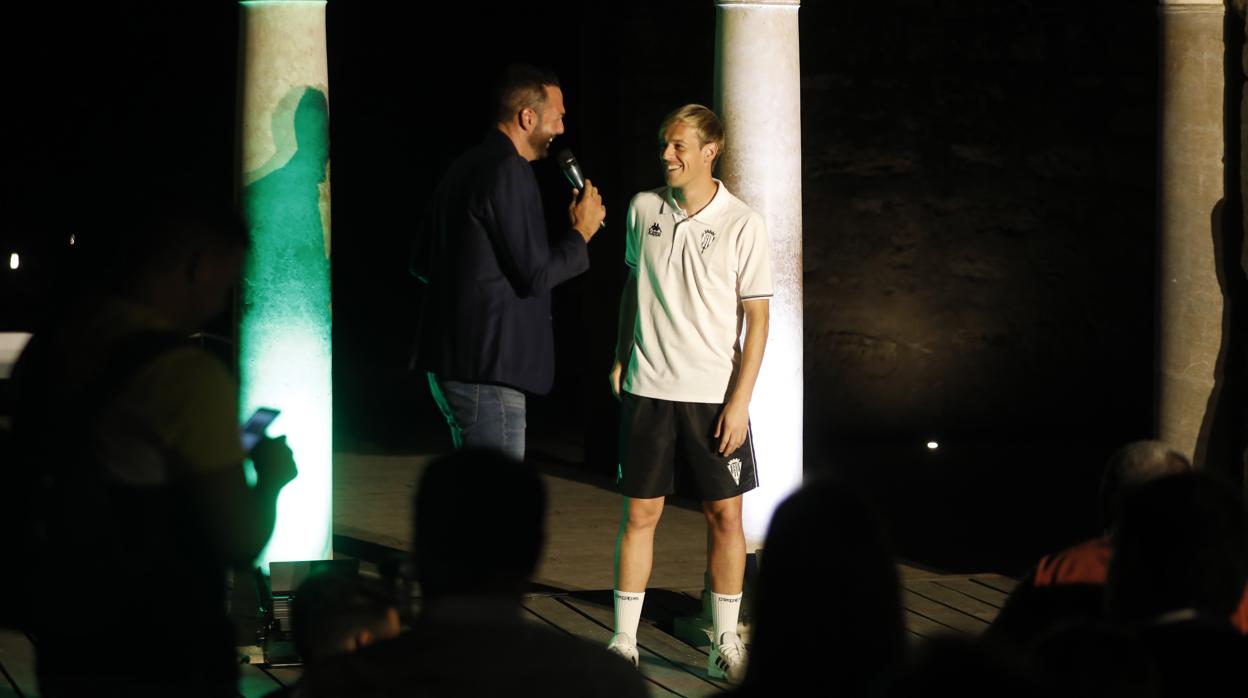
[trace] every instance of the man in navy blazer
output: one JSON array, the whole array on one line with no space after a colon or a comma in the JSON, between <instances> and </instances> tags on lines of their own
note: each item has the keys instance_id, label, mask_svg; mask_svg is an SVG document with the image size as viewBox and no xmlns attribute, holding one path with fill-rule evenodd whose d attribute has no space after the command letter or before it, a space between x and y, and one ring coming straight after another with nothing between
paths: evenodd
<instances>
[{"instance_id":1,"label":"man in navy blazer","mask_svg":"<svg viewBox=\"0 0 1248 698\"><path fill-rule=\"evenodd\" d=\"M554 353L550 293L553 287L589 269L587 245L606 216L598 190L587 179L584 192L574 191L569 210L570 226L552 239L547 232L539 187L530 163L546 156L553 139L563 132L564 102L557 76L529 66L513 65L505 69L493 95L497 122L482 142L459 157L450 167L433 196L429 237L413 260L413 273L428 284L417 343L416 366L428 373L431 390L449 425L455 447L496 448L521 461L524 455L525 393L544 394L551 389L554 373Z\"/></svg>"}]
</instances>

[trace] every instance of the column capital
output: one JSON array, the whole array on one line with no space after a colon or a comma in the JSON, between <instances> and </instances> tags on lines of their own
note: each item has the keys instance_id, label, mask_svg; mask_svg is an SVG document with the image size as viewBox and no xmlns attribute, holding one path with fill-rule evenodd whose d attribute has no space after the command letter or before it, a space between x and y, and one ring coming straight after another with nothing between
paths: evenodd
<instances>
[{"instance_id":1,"label":"column capital","mask_svg":"<svg viewBox=\"0 0 1248 698\"><path fill-rule=\"evenodd\" d=\"M801 5L800 0L715 0L716 5L720 7L743 6L790 6L797 7Z\"/></svg>"},{"instance_id":2,"label":"column capital","mask_svg":"<svg viewBox=\"0 0 1248 698\"><path fill-rule=\"evenodd\" d=\"M1245 0L1158 0L1159 10L1164 13L1188 13L1211 14L1224 14L1228 9L1242 13Z\"/></svg>"}]
</instances>

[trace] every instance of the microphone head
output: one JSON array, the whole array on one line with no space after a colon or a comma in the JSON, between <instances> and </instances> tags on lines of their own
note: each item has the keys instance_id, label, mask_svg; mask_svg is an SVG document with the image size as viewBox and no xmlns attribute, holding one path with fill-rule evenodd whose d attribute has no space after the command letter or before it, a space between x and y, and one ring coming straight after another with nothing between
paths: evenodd
<instances>
[{"instance_id":1,"label":"microphone head","mask_svg":"<svg viewBox=\"0 0 1248 698\"><path fill-rule=\"evenodd\" d=\"M572 186L579 190L584 190L584 178L580 170L578 162L572 152L569 148L563 148L557 155L557 159L563 172Z\"/></svg>"}]
</instances>

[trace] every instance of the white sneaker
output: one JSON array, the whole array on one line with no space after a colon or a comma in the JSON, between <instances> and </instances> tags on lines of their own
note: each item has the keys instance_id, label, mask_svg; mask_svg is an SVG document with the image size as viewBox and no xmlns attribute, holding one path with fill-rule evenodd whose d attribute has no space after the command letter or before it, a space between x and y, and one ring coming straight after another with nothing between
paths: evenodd
<instances>
[{"instance_id":1,"label":"white sneaker","mask_svg":"<svg viewBox=\"0 0 1248 698\"><path fill-rule=\"evenodd\" d=\"M639 661L639 655L635 640L631 635L621 632L614 635L607 647L607 651L620 657L629 662L634 668L638 667Z\"/></svg>"},{"instance_id":2,"label":"white sneaker","mask_svg":"<svg viewBox=\"0 0 1248 698\"><path fill-rule=\"evenodd\" d=\"M744 679L747 661L747 650L738 635L733 632L726 632L721 635L718 643L714 646L708 659L708 672L711 678L720 679L726 679L731 682L737 683Z\"/></svg>"}]
</instances>

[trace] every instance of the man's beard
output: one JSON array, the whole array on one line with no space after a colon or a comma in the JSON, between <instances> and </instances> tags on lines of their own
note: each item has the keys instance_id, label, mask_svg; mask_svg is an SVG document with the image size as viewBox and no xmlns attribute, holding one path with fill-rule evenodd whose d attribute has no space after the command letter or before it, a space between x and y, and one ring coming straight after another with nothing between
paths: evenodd
<instances>
[{"instance_id":1,"label":"man's beard","mask_svg":"<svg viewBox=\"0 0 1248 698\"><path fill-rule=\"evenodd\" d=\"M549 144L552 139L551 135L540 130L539 124L539 130L534 132L530 137L529 143L531 147L536 155L537 159L542 159L548 156Z\"/></svg>"}]
</instances>

